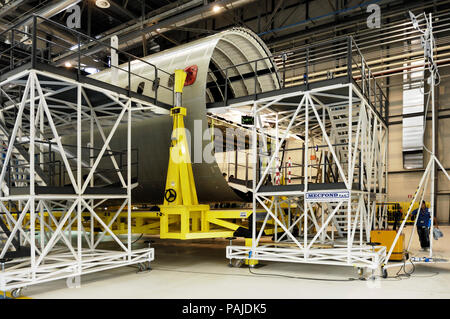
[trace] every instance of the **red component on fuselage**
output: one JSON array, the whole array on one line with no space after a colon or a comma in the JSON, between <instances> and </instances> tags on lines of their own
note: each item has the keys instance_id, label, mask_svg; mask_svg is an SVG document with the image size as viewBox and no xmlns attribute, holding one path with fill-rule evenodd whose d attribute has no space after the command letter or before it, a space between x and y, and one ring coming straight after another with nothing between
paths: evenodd
<instances>
[{"instance_id":1,"label":"red component on fuselage","mask_svg":"<svg viewBox=\"0 0 450 319\"><path fill-rule=\"evenodd\" d=\"M188 67L184 70L187 74L187 75L184 86L189 86L195 83L197 75L198 70L198 66L197 65L193 65Z\"/></svg>"}]
</instances>

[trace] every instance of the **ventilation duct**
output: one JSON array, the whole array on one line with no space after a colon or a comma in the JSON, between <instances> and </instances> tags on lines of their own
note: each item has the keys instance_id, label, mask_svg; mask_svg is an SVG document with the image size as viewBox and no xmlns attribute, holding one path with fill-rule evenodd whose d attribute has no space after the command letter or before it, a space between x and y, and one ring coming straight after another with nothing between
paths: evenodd
<instances>
[{"instance_id":1,"label":"ventilation duct","mask_svg":"<svg viewBox=\"0 0 450 319\"><path fill-rule=\"evenodd\" d=\"M424 162L424 143L423 139L424 125L424 96L423 87L424 71L422 66L414 72L409 73L405 72L404 74L403 97L403 112L402 141L403 165L404 169L414 169L423 168ZM421 60L410 64L411 67L422 65L425 61Z\"/></svg>"}]
</instances>

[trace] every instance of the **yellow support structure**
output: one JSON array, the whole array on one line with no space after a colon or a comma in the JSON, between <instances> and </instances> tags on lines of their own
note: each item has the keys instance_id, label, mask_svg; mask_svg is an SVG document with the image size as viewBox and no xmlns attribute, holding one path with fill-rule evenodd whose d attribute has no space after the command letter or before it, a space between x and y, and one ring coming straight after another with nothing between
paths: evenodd
<instances>
[{"instance_id":1,"label":"yellow support structure","mask_svg":"<svg viewBox=\"0 0 450 319\"><path fill-rule=\"evenodd\" d=\"M209 224L201 221L206 220L206 213L210 209L209 205L200 205L198 201L195 183L193 174L190 154L186 137L186 132L184 124L184 118L187 114L187 109L181 106L181 97L187 73L183 70L175 70L175 79L176 105L172 108L170 113L173 118L173 127L165 192L164 197L164 204L160 206L161 213L160 238L184 239L217 237L222 237L224 234L206 234L209 230ZM175 215L180 224L179 229L170 229L169 219Z\"/></svg>"},{"instance_id":2,"label":"yellow support structure","mask_svg":"<svg viewBox=\"0 0 450 319\"><path fill-rule=\"evenodd\" d=\"M252 259L245 259L245 264L250 266L254 266L258 264L258 260ZM245 246L248 247L252 247L252 238L246 238L245 241Z\"/></svg>"}]
</instances>

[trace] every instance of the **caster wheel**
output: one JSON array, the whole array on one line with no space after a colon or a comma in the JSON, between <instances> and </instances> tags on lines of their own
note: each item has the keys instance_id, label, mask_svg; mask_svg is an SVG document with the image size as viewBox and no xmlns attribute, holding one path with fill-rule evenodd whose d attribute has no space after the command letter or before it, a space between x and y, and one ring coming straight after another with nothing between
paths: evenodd
<instances>
[{"instance_id":1,"label":"caster wheel","mask_svg":"<svg viewBox=\"0 0 450 319\"><path fill-rule=\"evenodd\" d=\"M382 278L386 279L388 276L387 270L383 268L382 269Z\"/></svg>"},{"instance_id":2,"label":"caster wheel","mask_svg":"<svg viewBox=\"0 0 450 319\"><path fill-rule=\"evenodd\" d=\"M138 264L139 272L142 272L146 270L146 267L144 263L140 263Z\"/></svg>"},{"instance_id":3,"label":"caster wheel","mask_svg":"<svg viewBox=\"0 0 450 319\"><path fill-rule=\"evenodd\" d=\"M359 268L357 269L358 275L358 279L361 280L365 280L365 272L364 268Z\"/></svg>"},{"instance_id":4,"label":"caster wheel","mask_svg":"<svg viewBox=\"0 0 450 319\"><path fill-rule=\"evenodd\" d=\"M17 288L11 291L11 296L14 298L18 298L22 296L22 288Z\"/></svg>"},{"instance_id":5,"label":"caster wheel","mask_svg":"<svg viewBox=\"0 0 450 319\"><path fill-rule=\"evenodd\" d=\"M138 273L143 272L148 272L152 270L150 266L150 263L149 262L145 262L143 263L139 263L138 266Z\"/></svg>"}]
</instances>

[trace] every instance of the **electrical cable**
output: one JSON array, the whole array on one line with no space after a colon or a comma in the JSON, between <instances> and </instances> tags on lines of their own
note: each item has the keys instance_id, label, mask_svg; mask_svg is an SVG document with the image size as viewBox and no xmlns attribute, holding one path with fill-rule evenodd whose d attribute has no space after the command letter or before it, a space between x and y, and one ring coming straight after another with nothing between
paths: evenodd
<instances>
[{"instance_id":1,"label":"electrical cable","mask_svg":"<svg viewBox=\"0 0 450 319\"><path fill-rule=\"evenodd\" d=\"M144 234L142 233L136 240L131 243L132 246L134 244L142 238ZM122 241L121 241L125 246L127 243Z\"/></svg>"},{"instance_id":2,"label":"electrical cable","mask_svg":"<svg viewBox=\"0 0 450 319\"><path fill-rule=\"evenodd\" d=\"M433 86L436 87L440 85L441 79L439 72L439 69L436 63L432 57L428 57L428 63L424 64L424 69L429 70L430 74L434 75L434 81ZM422 134L422 139L424 138L427 125L427 117L431 94L431 89L427 92L425 92L425 81L421 81L423 82L423 87L420 87L420 91L424 96L428 95L426 104L424 110L424 122ZM423 43L427 42L424 37L428 31L429 22L425 14L422 14L417 17L423 16L427 26L427 30L423 31L419 26L415 27L416 30L420 32L424 36L421 36ZM433 36L432 31L430 32L432 51L437 51L437 48L435 40ZM423 148L430 154L433 153L423 144ZM426 50L425 46L423 50ZM424 44L421 45L424 46Z\"/></svg>"},{"instance_id":3,"label":"electrical cable","mask_svg":"<svg viewBox=\"0 0 450 319\"><path fill-rule=\"evenodd\" d=\"M209 272L203 272L183 270L170 269L168 268L153 267L154 270L169 271L173 272L188 273L202 274L228 276L250 277L254 277L254 275L268 276L277 277L281 277L295 279L308 280L317 281L340 282L356 281L360 280L356 278L340 279L315 278L309 277L302 277L292 276L280 274L268 274L256 273L252 271L250 267L248 267L249 271L252 275L238 274L233 274Z\"/></svg>"},{"instance_id":4,"label":"electrical cable","mask_svg":"<svg viewBox=\"0 0 450 319\"><path fill-rule=\"evenodd\" d=\"M410 277L417 278L429 278L434 277L440 274L440 272L436 272L438 271L434 272L430 275L416 275Z\"/></svg>"},{"instance_id":5,"label":"electrical cable","mask_svg":"<svg viewBox=\"0 0 450 319\"><path fill-rule=\"evenodd\" d=\"M262 276L277 277L281 277L293 279L304 280L318 281L335 282L344 282L355 281L359 281L359 279L355 278L342 279L338 279L318 278L306 277L294 276L279 274L271 274L257 273L252 271L250 266L248 268L249 272L254 275Z\"/></svg>"},{"instance_id":6,"label":"electrical cable","mask_svg":"<svg viewBox=\"0 0 450 319\"><path fill-rule=\"evenodd\" d=\"M416 270L416 265L410 259L411 264L413 267L412 271L408 272L406 272L406 260L404 260L404 262L402 266L394 278L399 278L401 279L402 277L413 278L429 278L434 277L440 274L440 272L439 271L435 271L433 272L429 275L413 275L413 274ZM402 269L404 269L405 274L399 274Z\"/></svg>"},{"instance_id":7,"label":"electrical cable","mask_svg":"<svg viewBox=\"0 0 450 319\"><path fill-rule=\"evenodd\" d=\"M186 270L182 270L166 268L156 267L152 267L152 269L156 270L172 272L184 273L203 274L212 275L229 276L248 277L252 277L248 275L238 274L233 274L209 272L195 271Z\"/></svg>"},{"instance_id":8,"label":"electrical cable","mask_svg":"<svg viewBox=\"0 0 450 319\"><path fill-rule=\"evenodd\" d=\"M400 279L404 277L409 278L410 278L413 273L415 272L416 268L413 262L410 259L411 264L413 267L412 271L408 272L406 270L406 259L403 260L403 264L400 268L396 274L397 275L393 278L400 278ZM401 273L402 269L404 273L402 275Z\"/></svg>"},{"instance_id":9,"label":"electrical cable","mask_svg":"<svg viewBox=\"0 0 450 319\"><path fill-rule=\"evenodd\" d=\"M132 242L131 245L133 245L134 244L142 238L144 234L142 233L139 237L139 238Z\"/></svg>"},{"instance_id":10,"label":"electrical cable","mask_svg":"<svg viewBox=\"0 0 450 319\"><path fill-rule=\"evenodd\" d=\"M227 276L246 277L263 276L270 277L278 277L301 280L317 281L332 282L343 282L360 281L363 280L358 278L336 279L294 276L282 274L259 273L252 271L251 267L247 267L251 275L232 273L208 272L200 271L184 270L174 269L159 267L152 267L153 270L156 270L172 272L183 273L199 274L210 275ZM433 277L439 274L439 272L435 272L430 276L411 276L415 271L415 265L411 262L414 268L411 272L406 272L406 262L405 260L401 268L394 277L383 278L383 281L392 281L392 279L401 280L405 279L409 279L413 277ZM400 274L400 270L404 269L405 274ZM134 266L135 265L130 265L130 267L139 268Z\"/></svg>"}]
</instances>

